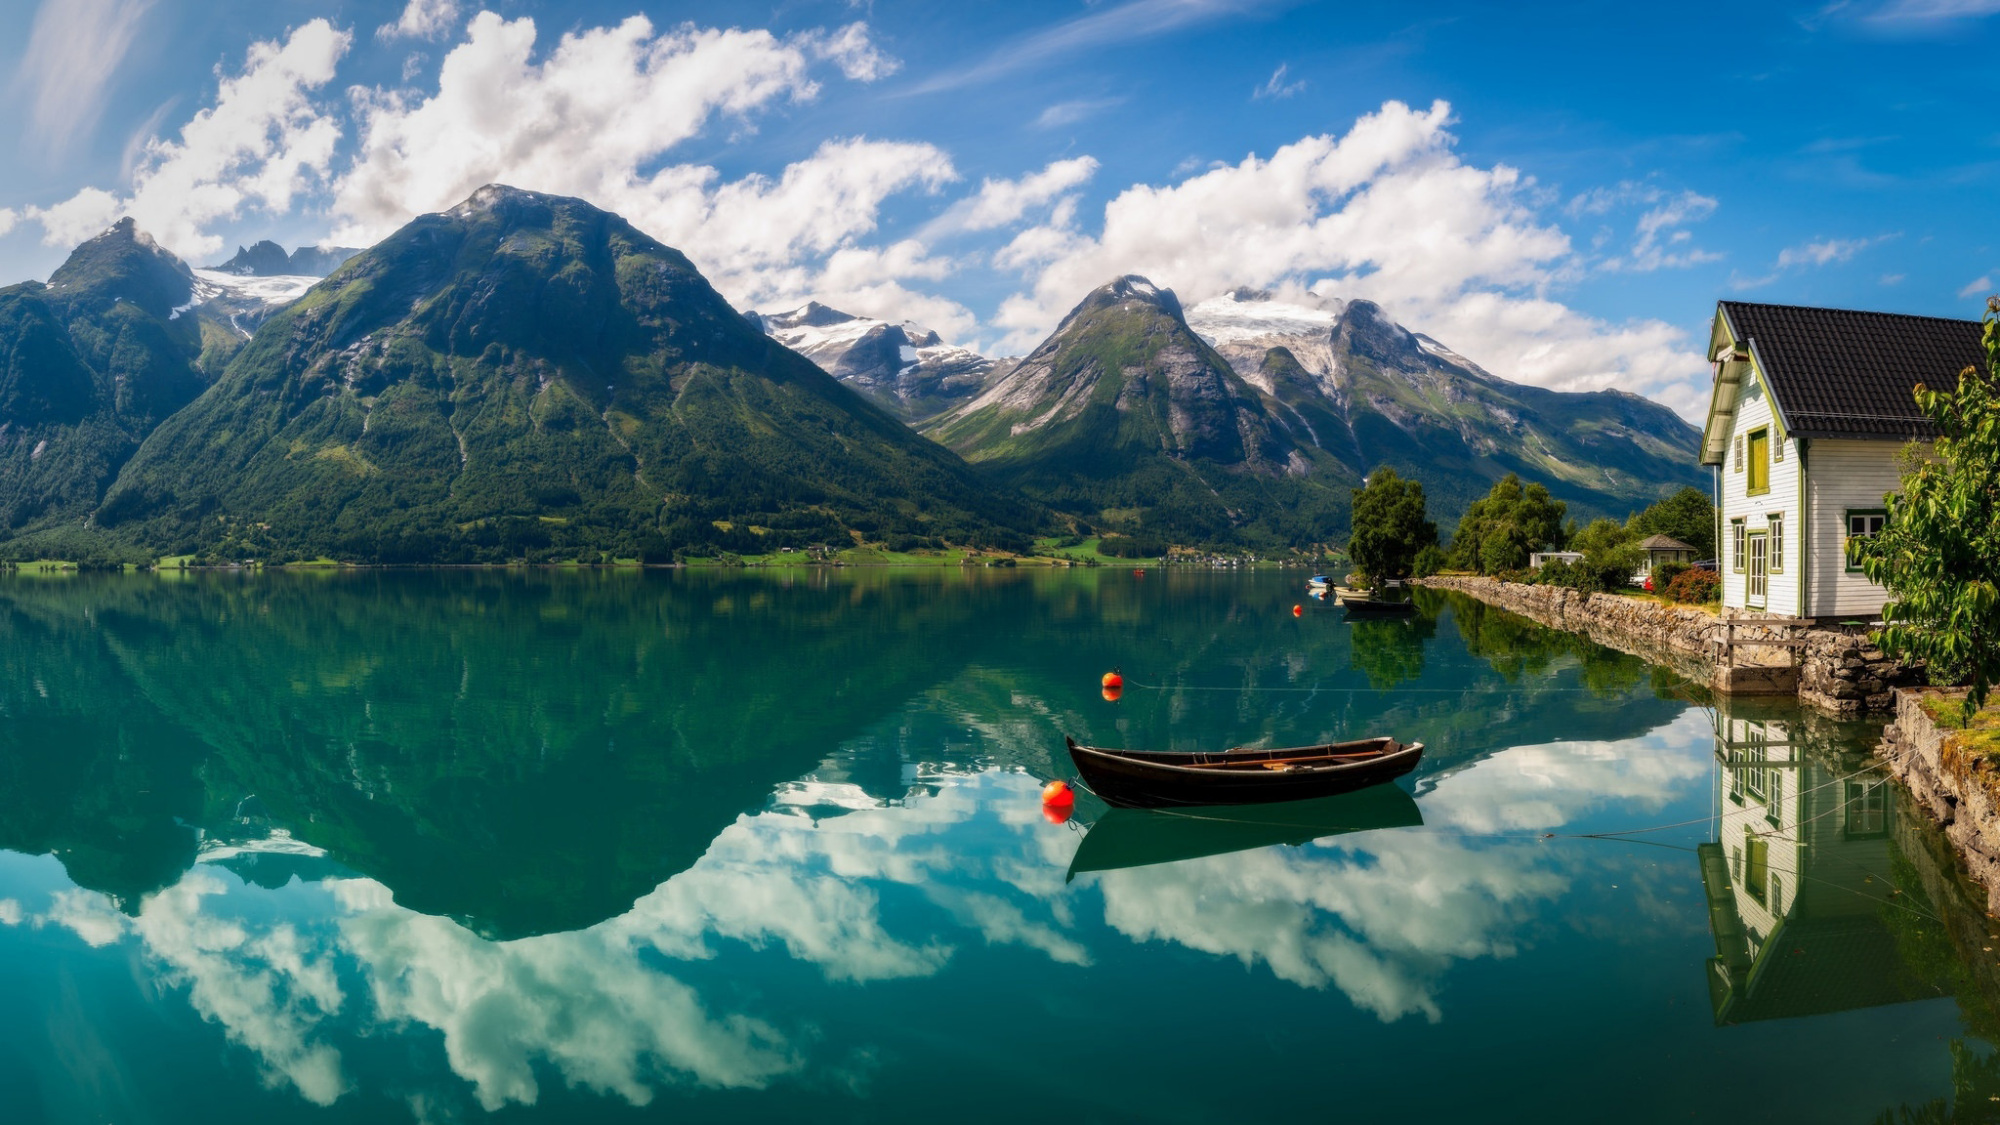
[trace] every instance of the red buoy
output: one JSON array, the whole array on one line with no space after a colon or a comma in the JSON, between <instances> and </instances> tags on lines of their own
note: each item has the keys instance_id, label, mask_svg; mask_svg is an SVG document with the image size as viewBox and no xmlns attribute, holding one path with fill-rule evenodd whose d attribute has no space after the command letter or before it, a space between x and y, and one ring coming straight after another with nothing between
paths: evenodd
<instances>
[{"instance_id":1,"label":"red buoy","mask_svg":"<svg viewBox=\"0 0 2000 1125\"><path fill-rule=\"evenodd\" d=\"M1074 802L1057 805L1043 804L1042 811L1046 820L1053 824L1064 824L1070 819L1074 811Z\"/></svg>"},{"instance_id":2,"label":"red buoy","mask_svg":"<svg viewBox=\"0 0 2000 1125\"><path fill-rule=\"evenodd\" d=\"M1117 686L1105 686L1102 690L1102 696L1106 701L1115 702L1119 700L1122 696L1122 685Z\"/></svg>"},{"instance_id":3,"label":"red buoy","mask_svg":"<svg viewBox=\"0 0 2000 1125\"><path fill-rule=\"evenodd\" d=\"M1122 689L1124 682L1120 671L1116 669L1106 673L1101 677L1101 686L1107 689Z\"/></svg>"},{"instance_id":4,"label":"red buoy","mask_svg":"<svg viewBox=\"0 0 2000 1125\"><path fill-rule=\"evenodd\" d=\"M1295 617L1301 617L1303 613L1302 605L1295 604L1292 611Z\"/></svg>"},{"instance_id":5,"label":"red buoy","mask_svg":"<svg viewBox=\"0 0 2000 1125\"><path fill-rule=\"evenodd\" d=\"M1046 785L1042 792L1043 805L1052 807L1074 805L1074 791L1062 780L1053 780Z\"/></svg>"}]
</instances>

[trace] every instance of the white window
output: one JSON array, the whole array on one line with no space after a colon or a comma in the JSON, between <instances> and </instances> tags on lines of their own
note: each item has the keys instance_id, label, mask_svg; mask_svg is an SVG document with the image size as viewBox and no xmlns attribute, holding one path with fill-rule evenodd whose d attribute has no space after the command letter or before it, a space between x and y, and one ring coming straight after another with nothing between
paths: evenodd
<instances>
[{"instance_id":1,"label":"white window","mask_svg":"<svg viewBox=\"0 0 2000 1125\"><path fill-rule=\"evenodd\" d=\"M1783 572L1785 555L1785 517L1783 513L1773 513L1767 517L1769 537L1769 569L1773 572Z\"/></svg>"},{"instance_id":2,"label":"white window","mask_svg":"<svg viewBox=\"0 0 2000 1125\"><path fill-rule=\"evenodd\" d=\"M1785 458L1785 448L1787 441L1782 438L1774 438L1772 445L1772 460L1779 463L1783 462Z\"/></svg>"},{"instance_id":3,"label":"white window","mask_svg":"<svg viewBox=\"0 0 2000 1125\"><path fill-rule=\"evenodd\" d=\"M1743 471L1745 460L1745 443L1743 435L1737 435L1734 440L1733 447L1734 471L1739 472Z\"/></svg>"},{"instance_id":4,"label":"white window","mask_svg":"<svg viewBox=\"0 0 2000 1125\"><path fill-rule=\"evenodd\" d=\"M1732 549L1731 564L1734 571L1740 572L1744 570L1746 551L1746 534L1747 530L1744 519L1737 519L1732 521Z\"/></svg>"},{"instance_id":5,"label":"white window","mask_svg":"<svg viewBox=\"0 0 2000 1125\"><path fill-rule=\"evenodd\" d=\"M1880 509L1847 511L1847 570L1851 573L1862 571L1855 550L1860 541L1879 533L1885 525L1887 514Z\"/></svg>"}]
</instances>

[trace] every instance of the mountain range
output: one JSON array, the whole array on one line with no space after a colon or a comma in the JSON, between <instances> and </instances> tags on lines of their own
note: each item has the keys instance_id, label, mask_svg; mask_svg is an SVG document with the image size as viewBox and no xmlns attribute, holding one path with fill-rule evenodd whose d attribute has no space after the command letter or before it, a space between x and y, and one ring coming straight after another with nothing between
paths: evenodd
<instances>
[{"instance_id":1,"label":"mountain range","mask_svg":"<svg viewBox=\"0 0 2000 1125\"><path fill-rule=\"evenodd\" d=\"M944 343L936 332L908 322L896 323L851 315L813 302L787 313L749 314L751 321L779 341L908 423L923 422L982 390L997 368L1011 363Z\"/></svg>"},{"instance_id":2,"label":"mountain range","mask_svg":"<svg viewBox=\"0 0 2000 1125\"><path fill-rule=\"evenodd\" d=\"M1380 463L1425 481L1444 520L1508 471L1545 482L1579 514L1620 514L1694 479L1694 430L1664 408L1631 395L1557 393L1503 381L1363 302L1287 301L1243 290L1184 310L1173 293L1131 276L1091 292L1046 341L1020 360L990 360L915 324L856 317L818 304L766 315L733 310L684 256L584 201L489 185L451 211L422 217L343 263L306 259L261 242L215 269L193 271L126 221L79 247L49 281L0 289L0 546L6 557L170 554L420 562L762 552L785 546L980 544L1019 550L1039 530L1143 532L1180 542L1309 543L1342 537L1349 490ZM273 270L334 265L324 280Z\"/></svg>"},{"instance_id":3,"label":"mountain range","mask_svg":"<svg viewBox=\"0 0 2000 1125\"><path fill-rule=\"evenodd\" d=\"M300 247L288 253L278 244L269 240L261 240L246 248L241 246L229 260L209 268L215 272L244 276L305 276L317 278L329 275L342 264L359 253L360 249L347 247Z\"/></svg>"}]
</instances>

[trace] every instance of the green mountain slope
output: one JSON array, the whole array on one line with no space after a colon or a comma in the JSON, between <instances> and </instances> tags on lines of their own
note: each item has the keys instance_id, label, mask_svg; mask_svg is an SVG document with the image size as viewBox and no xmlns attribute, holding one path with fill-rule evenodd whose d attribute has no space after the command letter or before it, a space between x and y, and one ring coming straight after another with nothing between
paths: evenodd
<instances>
[{"instance_id":1,"label":"green mountain slope","mask_svg":"<svg viewBox=\"0 0 2000 1125\"><path fill-rule=\"evenodd\" d=\"M1684 486L1707 486L1696 455L1698 432L1670 409L1638 396L1614 391L1583 393L1554 391L1501 380L1444 346L1399 326L1368 300L1288 306L1259 293L1240 291L1195 306L1188 319L1246 378L1275 402L1272 413L1291 440L1322 449L1357 473L1385 464L1425 485L1433 516L1447 527L1473 501L1509 472L1544 484L1578 516L1609 515L1618 518Z\"/></svg>"},{"instance_id":2,"label":"green mountain slope","mask_svg":"<svg viewBox=\"0 0 2000 1125\"><path fill-rule=\"evenodd\" d=\"M192 298L193 278L186 266L126 220L78 247L46 284L29 282L0 289L0 529L12 534L79 521L94 507L116 473L160 421L196 397L207 384L198 360L204 342L196 317L181 314Z\"/></svg>"},{"instance_id":3,"label":"green mountain slope","mask_svg":"<svg viewBox=\"0 0 2000 1125\"><path fill-rule=\"evenodd\" d=\"M1330 538L1343 529L1347 491L1360 475L1312 445L1299 442L1275 417L1270 402L1190 329L1173 294L1130 275L1098 288L1072 311L1052 336L980 396L926 425L925 430L1000 481L1054 507L1109 528L1145 531L1178 541L1306 542Z\"/></svg>"},{"instance_id":4,"label":"green mountain slope","mask_svg":"<svg viewBox=\"0 0 2000 1125\"><path fill-rule=\"evenodd\" d=\"M720 297L682 255L585 202L490 185L450 212L422 217L356 258L260 327L212 389L157 430L108 492L97 521L154 550L418 562L754 549L910 535L1015 543L1034 521L1032 506L996 492L955 456L921 438L798 355L768 339Z\"/></svg>"}]
</instances>

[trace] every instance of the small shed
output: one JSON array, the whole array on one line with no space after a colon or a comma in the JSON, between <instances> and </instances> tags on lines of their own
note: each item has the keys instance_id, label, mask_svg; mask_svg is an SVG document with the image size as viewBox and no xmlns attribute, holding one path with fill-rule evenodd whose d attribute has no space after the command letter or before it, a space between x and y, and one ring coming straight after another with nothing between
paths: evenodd
<instances>
[{"instance_id":1,"label":"small shed","mask_svg":"<svg viewBox=\"0 0 2000 1125\"><path fill-rule=\"evenodd\" d=\"M1646 553L1646 568L1649 572L1662 563L1692 563L1696 561L1697 550L1694 546L1664 534L1655 534L1642 541L1639 545Z\"/></svg>"},{"instance_id":2,"label":"small shed","mask_svg":"<svg viewBox=\"0 0 2000 1125\"><path fill-rule=\"evenodd\" d=\"M1570 551L1556 551L1552 552L1534 552L1529 555L1529 568L1533 570L1539 570L1549 561L1561 561L1571 564L1580 563L1584 558L1583 553Z\"/></svg>"}]
</instances>

